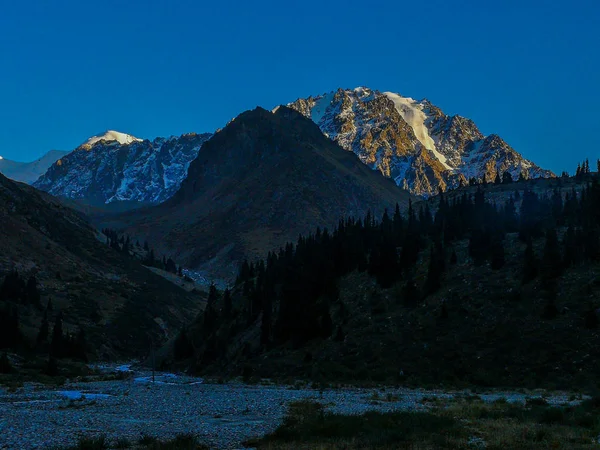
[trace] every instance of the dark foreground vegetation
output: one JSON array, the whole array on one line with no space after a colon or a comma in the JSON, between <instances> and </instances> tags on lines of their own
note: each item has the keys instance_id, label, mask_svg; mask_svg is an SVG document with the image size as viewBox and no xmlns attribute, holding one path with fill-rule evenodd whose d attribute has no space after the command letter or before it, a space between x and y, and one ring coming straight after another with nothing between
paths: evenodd
<instances>
[{"instance_id":1,"label":"dark foreground vegetation","mask_svg":"<svg viewBox=\"0 0 600 450\"><path fill-rule=\"evenodd\" d=\"M303 402L291 404L289 413L284 422L274 433L246 444L250 447L275 450L308 449L354 450L363 449L383 450L394 449L465 449L482 448L503 450L520 448L535 449L576 449L596 448L600 427L599 411L600 405L599 399L584 401L580 406L560 407L549 406L543 399L538 399L524 406L507 403L504 399L488 405L476 397L466 397L458 400L450 400L448 404L437 402L427 404L428 408L422 411L383 413L370 412L360 416L343 416L326 412L323 406L317 403Z\"/></svg>"},{"instance_id":2,"label":"dark foreground vegetation","mask_svg":"<svg viewBox=\"0 0 600 450\"><path fill-rule=\"evenodd\" d=\"M545 192L533 191L531 181L502 184L503 190L513 187L501 201L487 199L490 188L479 186L454 192L451 197L442 193L432 202L409 206L406 216L398 209L378 220L370 214L363 218L342 220L332 231L319 229L257 262L244 262L233 290L220 293L212 287L204 315L178 336L174 351L174 361L193 361L196 372L236 376L288 379L307 378L324 382L365 382L428 386L441 385L518 386L568 389L579 388L594 389L600 370L600 355L597 345L600 290L600 186L597 175L587 172L570 179L548 180Z\"/></svg>"},{"instance_id":3,"label":"dark foreground vegetation","mask_svg":"<svg viewBox=\"0 0 600 450\"><path fill-rule=\"evenodd\" d=\"M142 436L137 442L133 442L126 439L119 439L115 442L111 442L103 436L88 438L81 438L77 445L69 447L57 447L50 450L97 450L120 449L157 450L209 450L209 446L201 445L196 437L190 434L180 435L169 441L160 441L150 436Z\"/></svg>"}]
</instances>

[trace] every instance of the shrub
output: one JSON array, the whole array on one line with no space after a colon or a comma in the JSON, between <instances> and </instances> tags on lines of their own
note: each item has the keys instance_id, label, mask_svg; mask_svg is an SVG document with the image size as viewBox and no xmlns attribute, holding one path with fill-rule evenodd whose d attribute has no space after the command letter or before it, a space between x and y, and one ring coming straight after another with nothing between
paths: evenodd
<instances>
[{"instance_id":1,"label":"shrub","mask_svg":"<svg viewBox=\"0 0 600 450\"><path fill-rule=\"evenodd\" d=\"M0 373L4 374L8 374L12 373L14 369L13 368L10 362L6 353L3 353L0 357Z\"/></svg>"},{"instance_id":2,"label":"shrub","mask_svg":"<svg viewBox=\"0 0 600 450\"><path fill-rule=\"evenodd\" d=\"M533 398L527 398L526 401L526 405L527 407L540 406L548 406L548 402L544 399L542 398L537 397Z\"/></svg>"}]
</instances>

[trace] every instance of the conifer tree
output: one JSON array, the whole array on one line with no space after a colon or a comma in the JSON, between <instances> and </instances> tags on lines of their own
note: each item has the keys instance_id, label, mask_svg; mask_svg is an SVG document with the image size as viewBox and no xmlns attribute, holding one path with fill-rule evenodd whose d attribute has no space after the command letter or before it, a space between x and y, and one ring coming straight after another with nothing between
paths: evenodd
<instances>
[{"instance_id":1,"label":"conifer tree","mask_svg":"<svg viewBox=\"0 0 600 450\"><path fill-rule=\"evenodd\" d=\"M515 202L512 195L507 203L505 204L503 209L504 229L507 232L513 232L518 231L518 218L516 213L516 209Z\"/></svg>"},{"instance_id":2,"label":"conifer tree","mask_svg":"<svg viewBox=\"0 0 600 450\"><path fill-rule=\"evenodd\" d=\"M527 245L524 254L523 280L523 284L528 283L536 277L538 272L537 263L533 247L533 243L530 237L527 241Z\"/></svg>"},{"instance_id":3,"label":"conifer tree","mask_svg":"<svg viewBox=\"0 0 600 450\"><path fill-rule=\"evenodd\" d=\"M4 308L0 307L0 349L7 348L15 348L22 342L23 337L20 331L19 322L19 315L16 307L7 304Z\"/></svg>"},{"instance_id":4,"label":"conifer tree","mask_svg":"<svg viewBox=\"0 0 600 450\"><path fill-rule=\"evenodd\" d=\"M52 335L51 346L51 355L59 358L63 356L64 347L63 324L63 315L60 311L55 321Z\"/></svg>"},{"instance_id":5,"label":"conifer tree","mask_svg":"<svg viewBox=\"0 0 600 450\"><path fill-rule=\"evenodd\" d=\"M54 356L50 355L46 365L45 374L52 377L56 376L59 374L59 370L57 362Z\"/></svg>"},{"instance_id":6,"label":"conifer tree","mask_svg":"<svg viewBox=\"0 0 600 450\"><path fill-rule=\"evenodd\" d=\"M573 226L569 226L563 238L563 266L566 268L570 267L578 261L580 253L578 249L576 234Z\"/></svg>"},{"instance_id":7,"label":"conifer tree","mask_svg":"<svg viewBox=\"0 0 600 450\"><path fill-rule=\"evenodd\" d=\"M501 236L499 236L492 240L491 251L491 267L493 270L497 270L503 267L505 262L505 255L503 242Z\"/></svg>"},{"instance_id":8,"label":"conifer tree","mask_svg":"<svg viewBox=\"0 0 600 450\"><path fill-rule=\"evenodd\" d=\"M443 319L447 319L449 316L447 308L446 303L447 302L443 301L441 307L440 314L440 318Z\"/></svg>"},{"instance_id":9,"label":"conifer tree","mask_svg":"<svg viewBox=\"0 0 600 450\"><path fill-rule=\"evenodd\" d=\"M458 261L457 259L457 255L455 249L453 249L450 258L450 264L452 265L456 265Z\"/></svg>"},{"instance_id":10,"label":"conifer tree","mask_svg":"<svg viewBox=\"0 0 600 450\"><path fill-rule=\"evenodd\" d=\"M174 343L174 356L175 360L184 360L189 358L193 356L194 352L194 348L192 343L186 332L185 328L182 328L176 339Z\"/></svg>"},{"instance_id":11,"label":"conifer tree","mask_svg":"<svg viewBox=\"0 0 600 450\"><path fill-rule=\"evenodd\" d=\"M85 331L83 327L79 327L77 334L73 340L71 348L71 356L81 360L87 362L87 340Z\"/></svg>"},{"instance_id":12,"label":"conifer tree","mask_svg":"<svg viewBox=\"0 0 600 450\"><path fill-rule=\"evenodd\" d=\"M37 281L34 275L31 275L28 280L26 290L26 295L28 303L29 303L35 306L40 306L40 294L37 287Z\"/></svg>"},{"instance_id":13,"label":"conifer tree","mask_svg":"<svg viewBox=\"0 0 600 450\"><path fill-rule=\"evenodd\" d=\"M431 294L437 291L441 287L441 283L444 267L444 254L443 247L439 243L431 247L427 277L425 286L427 294Z\"/></svg>"},{"instance_id":14,"label":"conifer tree","mask_svg":"<svg viewBox=\"0 0 600 450\"><path fill-rule=\"evenodd\" d=\"M261 322L261 336L260 343L261 341L261 346L266 347L270 346L271 340L272 316L272 305L270 299L265 299L263 307L263 312Z\"/></svg>"},{"instance_id":15,"label":"conifer tree","mask_svg":"<svg viewBox=\"0 0 600 450\"><path fill-rule=\"evenodd\" d=\"M589 329L597 329L599 324L599 321L598 316L594 308L590 306L586 312L584 318L585 327Z\"/></svg>"},{"instance_id":16,"label":"conifer tree","mask_svg":"<svg viewBox=\"0 0 600 450\"><path fill-rule=\"evenodd\" d=\"M213 282L209 288L209 293L207 301L207 305L205 311L204 310L203 328L204 335L206 336L212 333L216 327L217 323L218 316L216 308L216 303L218 299L218 292Z\"/></svg>"},{"instance_id":17,"label":"conifer tree","mask_svg":"<svg viewBox=\"0 0 600 450\"><path fill-rule=\"evenodd\" d=\"M325 339L330 337L333 332L333 322L330 313L329 308L325 308L321 317L320 325L321 331L321 337Z\"/></svg>"},{"instance_id":18,"label":"conifer tree","mask_svg":"<svg viewBox=\"0 0 600 450\"><path fill-rule=\"evenodd\" d=\"M556 305L556 298L557 292L556 283L553 279L545 285L545 289L546 303L543 310L542 314L542 318L549 320L555 319L558 314L558 309Z\"/></svg>"},{"instance_id":19,"label":"conifer tree","mask_svg":"<svg viewBox=\"0 0 600 450\"><path fill-rule=\"evenodd\" d=\"M396 299L403 304L408 307L412 307L416 306L420 298L419 290L413 278L409 277L400 290L400 294Z\"/></svg>"},{"instance_id":20,"label":"conifer tree","mask_svg":"<svg viewBox=\"0 0 600 450\"><path fill-rule=\"evenodd\" d=\"M177 267L174 261L169 257L166 261L165 266L165 270L171 273L176 274L177 272Z\"/></svg>"},{"instance_id":21,"label":"conifer tree","mask_svg":"<svg viewBox=\"0 0 600 450\"><path fill-rule=\"evenodd\" d=\"M562 271L562 256L561 256L559 244L556 232L553 228L546 231L546 239L543 258L543 275L547 278L553 279L559 276Z\"/></svg>"},{"instance_id":22,"label":"conifer tree","mask_svg":"<svg viewBox=\"0 0 600 450\"><path fill-rule=\"evenodd\" d=\"M515 195L514 197L515 201L519 201L521 199L521 195L519 190L515 190Z\"/></svg>"},{"instance_id":23,"label":"conifer tree","mask_svg":"<svg viewBox=\"0 0 600 450\"><path fill-rule=\"evenodd\" d=\"M224 307L223 310L224 318L228 320L232 317L232 303L231 292L229 289L225 289L223 296L223 303Z\"/></svg>"},{"instance_id":24,"label":"conifer tree","mask_svg":"<svg viewBox=\"0 0 600 450\"><path fill-rule=\"evenodd\" d=\"M47 311L45 311L36 340L37 344L40 345L44 344L47 340L49 335L49 325Z\"/></svg>"},{"instance_id":25,"label":"conifer tree","mask_svg":"<svg viewBox=\"0 0 600 450\"><path fill-rule=\"evenodd\" d=\"M0 374L9 374L13 372L14 370L8 358L8 356L6 352L5 352L0 355Z\"/></svg>"}]
</instances>

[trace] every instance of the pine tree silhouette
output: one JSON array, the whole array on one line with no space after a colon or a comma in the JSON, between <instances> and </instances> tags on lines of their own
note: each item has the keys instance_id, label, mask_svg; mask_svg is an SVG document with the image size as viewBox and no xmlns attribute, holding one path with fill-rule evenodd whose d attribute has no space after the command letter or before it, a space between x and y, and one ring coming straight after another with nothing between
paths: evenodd
<instances>
[{"instance_id":1,"label":"pine tree silhouette","mask_svg":"<svg viewBox=\"0 0 600 450\"><path fill-rule=\"evenodd\" d=\"M546 240L544 249L543 262L542 266L543 268L543 275L547 278L552 279L557 277L561 274L563 266L562 265L562 257L556 231L553 228L546 231Z\"/></svg>"},{"instance_id":2,"label":"pine tree silhouette","mask_svg":"<svg viewBox=\"0 0 600 450\"><path fill-rule=\"evenodd\" d=\"M52 356L59 358L63 356L64 348L63 323L63 315L60 311L55 321L53 330L50 350Z\"/></svg>"},{"instance_id":3,"label":"pine tree silhouette","mask_svg":"<svg viewBox=\"0 0 600 450\"><path fill-rule=\"evenodd\" d=\"M47 311L45 311L40 328L37 335L36 341L38 345L40 345L46 343L49 335L49 327L48 316Z\"/></svg>"},{"instance_id":4,"label":"pine tree silhouette","mask_svg":"<svg viewBox=\"0 0 600 450\"><path fill-rule=\"evenodd\" d=\"M523 284L525 284L536 278L538 272L537 261L535 256L532 239L528 239L526 248L524 254L523 279Z\"/></svg>"}]
</instances>

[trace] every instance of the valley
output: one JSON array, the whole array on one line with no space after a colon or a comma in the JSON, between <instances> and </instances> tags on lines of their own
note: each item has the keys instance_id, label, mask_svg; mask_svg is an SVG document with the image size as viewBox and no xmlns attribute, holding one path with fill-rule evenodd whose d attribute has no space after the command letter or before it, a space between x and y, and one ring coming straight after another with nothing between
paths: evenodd
<instances>
[{"instance_id":1,"label":"valley","mask_svg":"<svg viewBox=\"0 0 600 450\"><path fill-rule=\"evenodd\" d=\"M211 448L228 449L246 448L245 442L258 439L274 431L281 425L290 406L302 402L312 402L323 405L331 414L358 415L371 411L385 413L401 411L428 412L438 407L466 401L491 405L503 402L523 408L525 404L537 401L556 407L569 408L588 400L587 396L571 392L462 390L446 391L390 387L370 388L334 387L316 387L300 382L294 385L275 385L267 380L251 385L235 382L221 383L170 373L157 373L153 383L151 372L129 364L99 366L100 374L117 375L121 379L110 381L92 381L94 377L89 375L87 383L81 377L54 388L37 385L27 385L7 391L0 388L0 447L5 448L63 448L76 444L81 437L105 436L111 446L119 442L138 443L144 436L149 443L151 439L168 440L182 434L195 435L199 442Z\"/></svg>"},{"instance_id":2,"label":"valley","mask_svg":"<svg viewBox=\"0 0 600 450\"><path fill-rule=\"evenodd\" d=\"M270 111L259 107L242 113L216 132L146 140L112 130L92 137L51 165L31 186L0 175L0 381L1 445L7 448L104 448L128 443L139 448L228 448L308 448L315 444L360 447L345 427L357 419L370 420L391 438L438 448L469 448L481 441L497 445L492 429L519 416L541 431L531 435L513 427L507 441L543 446L551 442L589 443L600 431L593 418L600 366L597 342L600 325L600 215L600 162L582 161L574 176L556 176L522 157L496 135L484 136L469 119L446 115L426 100L420 102L391 93L358 88L297 101ZM430 425L447 440L432 442L427 431L397 435L388 428L402 419ZM554 413L566 428L559 434L545 422ZM448 415L453 410L472 426L465 428ZM303 441L306 426L323 441ZM139 359L134 371L115 361ZM363 429L361 439L371 440L376 432ZM334 431L319 435L331 420ZM96 447L84 439L105 439ZM159 370L154 382L149 367ZM389 448L383 443L365 448Z\"/></svg>"}]
</instances>

